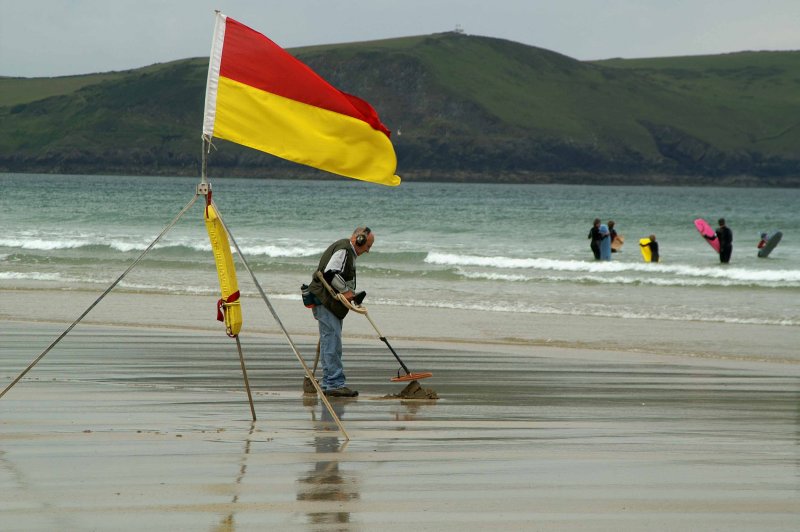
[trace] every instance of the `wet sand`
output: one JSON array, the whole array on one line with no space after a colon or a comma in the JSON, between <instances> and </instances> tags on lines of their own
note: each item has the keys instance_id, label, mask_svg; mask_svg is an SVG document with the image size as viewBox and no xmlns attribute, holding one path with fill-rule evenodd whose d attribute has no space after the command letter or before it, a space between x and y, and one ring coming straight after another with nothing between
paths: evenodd
<instances>
[{"instance_id":1,"label":"wet sand","mask_svg":"<svg viewBox=\"0 0 800 532\"><path fill-rule=\"evenodd\" d=\"M775 328L764 342L763 327L740 325L719 328L716 338L701 334L708 324L654 324L615 320L507 315L489 322L479 313L375 307L371 314L411 369L435 373L423 384L439 393L439 401L400 401L380 399L405 385L388 382L398 365L360 316L346 319L346 365L350 384L361 391L359 399L332 401L352 439L343 440L319 401L302 397L302 371L262 303L247 301L242 341L259 419L252 423L235 345L213 320L213 303L206 298L111 295L0 401L0 513L3 530L487 530L795 530L800 519L800 370L790 328ZM76 318L97 294L10 290L0 295L0 384L4 387ZM313 323L299 303L284 301L275 305L303 355L312 356L315 343Z\"/></svg>"}]
</instances>

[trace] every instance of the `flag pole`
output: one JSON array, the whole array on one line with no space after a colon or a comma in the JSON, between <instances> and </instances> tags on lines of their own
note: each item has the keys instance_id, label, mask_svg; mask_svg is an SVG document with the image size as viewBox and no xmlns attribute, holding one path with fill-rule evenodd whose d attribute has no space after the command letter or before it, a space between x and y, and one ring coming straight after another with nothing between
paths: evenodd
<instances>
[{"instance_id":1,"label":"flag pole","mask_svg":"<svg viewBox=\"0 0 800 532\"><path fill-rule=\"evenodd\" d=\"M207 156L210 150L211 146L210 138L203 133L202 138L201 167L201 181L197 186L197 196L201 195L205 196L207 205L210 203L211 186L207 178ZM232 337L235 339L242 371L245 388L247 394L253 423L257 420L247 371L240 340L238 333ZM223 228L227 233L227 228L223 224Z\"/></svg>"},{"instance_id":2,"label":"flag pole","mask_svg":"<svg viewBox=\"0 0 800 532\"><path fill-rule=\"evenodd\" d=\"M233 338L235 339L239 355L240 363L244 379L245 386L248 398L253 422L257 420L252 396L248 377L243 354L240 340L238 334Z\"/></svg>"},{"instance_id":3,"label":"flag pole","mask_svg":"<svg viewBox=\"0 0 800 532\"><path fill-rule=\"evenodd\" d=\"M210 150L211 145L210 140L206 135L202 135L201 163L201 184L207 184L207 155Z\"/></svg>"}]
</instances>

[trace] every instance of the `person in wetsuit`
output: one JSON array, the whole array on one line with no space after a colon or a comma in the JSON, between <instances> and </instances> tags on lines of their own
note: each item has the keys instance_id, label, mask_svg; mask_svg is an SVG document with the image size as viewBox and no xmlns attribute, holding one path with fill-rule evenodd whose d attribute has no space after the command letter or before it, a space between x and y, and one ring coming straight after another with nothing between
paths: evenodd
<instances>
[{"instance_id":1,"label":"person in wetsuit","mask_svg":"<svg viewBox=\"0 0 800 532\"><path fill-rule=\"evenodd\" d=\"M648 236L650 241L647 245L650 249L651 255L651 262L656 263L660 261L659 246L656 240L656 235L652 234Z\"/></svg>"},{"instance_id":2,"label":"person in wetsuit","mask_svg":"<svg viewBox=\"0 0 800 532\"><path fill-rule=\"evenodd\" d=\"M732 244L733 238L731 229L727 226L724 218L720 218L718 221L719 226L716 231L716 235L720 245L720 252L719 254L721 263L729 263L732 252Z\"/></svg>"},{"instance_id":3,"label":"person in wetsuit","mask_svg":"<svg viewBox=\"0 0 800 532\"><path fill-rule=\"evenodd\" d=\"M590 230L587 238L591 239L590 247L594 255L595 260L600 260L601 256L600 247L600 243L602 239L602 235L600 233L600 229L601 221L599 218L595 218L593 222L593 226Z\"/></svg>"}]
</instances>

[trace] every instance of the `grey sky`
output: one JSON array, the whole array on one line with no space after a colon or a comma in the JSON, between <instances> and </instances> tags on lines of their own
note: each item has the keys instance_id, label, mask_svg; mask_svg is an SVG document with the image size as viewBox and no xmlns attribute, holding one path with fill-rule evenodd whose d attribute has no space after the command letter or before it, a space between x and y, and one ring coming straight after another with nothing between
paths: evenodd
<instances>
[{"instance_id":1,"label":"grey sky","mask_svg":"<svg viewBox=\"0 0 800 532\"><path fill-rule=\"evenodd\" d=\"M358 41L449 31L460 25L466 33L503 38L552 50L581 60L615 57L652 57L733 52L744 50L800 50L800 0L312 0L0 0L0 76L53 76L128 69L171 60L208 55L215 8L263 33L283 47Z\"/></svg>"}]
</instances>

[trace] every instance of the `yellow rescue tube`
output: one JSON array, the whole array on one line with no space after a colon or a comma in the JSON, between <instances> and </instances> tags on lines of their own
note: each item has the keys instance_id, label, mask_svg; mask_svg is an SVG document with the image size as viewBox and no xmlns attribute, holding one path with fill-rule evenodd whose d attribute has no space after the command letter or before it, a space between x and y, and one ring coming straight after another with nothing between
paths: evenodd
<instances>
[{"instance_id":1,"label":"yellow rescue tube","mask_svg":"<svg viewBox=\"0 0 800 532\"><path fill-rule=\"evenodd\" d=\"M239 292L234 263L226 231L215 210L213 205L208 205L205 210L205 223L217 269L222 297L218 302L218 320L224 321L227 334L231 336L238 336L242 326L242 313L239 298Z\"/></svg>"},{"instance_id":2,"label":"yellow rescue tube","mask_svg":"<svg viewBox=\"0 0 800 532\"><path fill-rule=\"evenodd\" d=\"M648 263L652 261L652 254L651 249L649 245L651 241L650 238L643 238L639 240L640 249L644 262L648 262Z\"/></svg>"}]
</instances>

